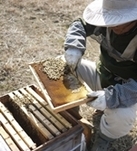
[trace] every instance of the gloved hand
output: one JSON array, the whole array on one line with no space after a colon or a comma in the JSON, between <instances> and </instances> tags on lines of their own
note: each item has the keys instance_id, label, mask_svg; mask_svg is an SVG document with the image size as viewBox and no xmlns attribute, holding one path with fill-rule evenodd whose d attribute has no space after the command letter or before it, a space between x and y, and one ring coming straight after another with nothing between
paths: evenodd
<instances>
[{"instance_id":1,"label":"gloved hand","mask_svg":"<svg viewBox=\"0 0 137 151\"><path fill-rule=\"evenodd\" d=\"M75 70L76 67L78 63L82 56L82 52L78 49L74 48L68 48L65 52L65 56L66 62L70 67L71 69Z\"/></svg>"},{"instance_id":2,"label":"gloved hand","mask_svg":"<svg viewBox=\"0 0 137 151\"><path fill-rule=\"evenodd\" d=\"M90 98L90 97L94 98L92 97L98 97L93 101L87 102L87 105L92 107L98 110L101 110L102 111L107 108L106 103L105 95L105 91L101 90L97 91L94 91L86 95Z\"/></svg>"}]
</instances>

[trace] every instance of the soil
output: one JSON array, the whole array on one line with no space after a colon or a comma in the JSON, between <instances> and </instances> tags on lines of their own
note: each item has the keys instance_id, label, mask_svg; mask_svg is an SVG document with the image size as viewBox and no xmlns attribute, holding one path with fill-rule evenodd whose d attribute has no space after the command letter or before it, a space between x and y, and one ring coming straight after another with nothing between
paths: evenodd
<instances>
[{"instance_id":1,"label":"soil","mask_svg":"<svg viewBox=\"0 0 137 151\"><path fill-rule=\"evenodd\" d=\"M77 0L70 3L69 1L65 0L60 0L56 2L52 0L29 0L25 1L17 0L0 0L0 52L1 56L0 61L0 93L1 95L24 86L31 84L36 84L31 72L29 68L29 63L39 61L44 59L50 56L55 56L60 55L64 53L64 49L63 42L64 44L65 35L70 24L73 20L78 18L82 16L82 12L85 7L89 2L89 0L83 2L83 1Z\"/></svg>"},{"instance_id":2,"label":"soil","mask_svg":"<svg viewBox=\"0 0 137 151\"><path fill-rule=\"evenodd\" d=\"M86 6L92 1L90 0L76 0L72 1L66 0L57 0L59 1L51 0L0 0L0 63L0 94L1 96L25 86L35 84L33 85L38 85L37 84L29 68L29 63L40 61L52 56L55 57L64 53L64 48L63 44L65 39L65 35L70 24L74 20L82 16L83 11ZM135 126L129 135L119 139L114 142L110 147L109 151L127 151L137 140L136 127L136 123ZM98 44L94 41L90 39L87 39L87 49L86 53L84 57L90 59L94 61L98 58ZM93 122L92 110L85 105L82 105L80 110L83 117L84 117L90 121ZM100 117L94 122L98 125ZM94 115L97 117L99 115Z\"/></svg>"}]
</instances>

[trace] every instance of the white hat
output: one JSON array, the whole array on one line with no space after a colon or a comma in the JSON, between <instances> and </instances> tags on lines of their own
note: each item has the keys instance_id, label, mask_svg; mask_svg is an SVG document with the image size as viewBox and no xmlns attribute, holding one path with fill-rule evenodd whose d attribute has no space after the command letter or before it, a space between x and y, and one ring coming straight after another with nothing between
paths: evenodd
<instances>
[{"instance_id":1,"label":"white hat","mask_svg":"<svg viewBox=\"0 0 137 151\"><path fill-rule=\"evenodd\" d=\"M137 0L96 0L94 1L88 5L84 11L83 16L84 20L88 23L92 25L100 26L104 26L107 27L120 25L126 23L136 20L137 20Z\"/></svg>"}]
</instances>

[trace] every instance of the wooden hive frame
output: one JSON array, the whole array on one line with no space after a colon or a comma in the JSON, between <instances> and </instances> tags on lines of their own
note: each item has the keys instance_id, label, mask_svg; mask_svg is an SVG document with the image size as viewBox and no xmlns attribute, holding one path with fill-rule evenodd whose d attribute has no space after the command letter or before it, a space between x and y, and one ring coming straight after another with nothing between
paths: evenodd
<instances>
[{"instance_id":1,"label":"wooden hive frame","mask_svg":"<svg viewBox=\"0 0 137 151\"><path fill-rule=\"evenodd\" d=\"M65 103L61 105L55 106L57 105L54 105L53 101L48 92L46 88L45 84L43 80L44 80L44 73L41 73L43 72L39 69L38 71L38 68L42 67L41 66L41 62L38 62L34 63L30 63L30 65L29 66L31 71L39 86L45 98L53 111L57 113L58 112L64 111L80 105L92 100L94 100L94 98L90 98L84 97L85 98L75 100L71 102ZM84 85L87 90L87 92L90 91L91 91L91 90L87 84L85 82ZM56 86L55 89L57 88ZM46 78L46 75L45 76Z\"/></svg>"}]
</instances>

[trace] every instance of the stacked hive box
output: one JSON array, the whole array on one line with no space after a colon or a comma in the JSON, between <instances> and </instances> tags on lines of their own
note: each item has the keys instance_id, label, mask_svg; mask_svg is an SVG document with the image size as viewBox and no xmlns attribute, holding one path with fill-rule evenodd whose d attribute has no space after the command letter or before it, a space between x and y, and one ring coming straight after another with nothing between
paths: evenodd
<instances>
[{"instance_id":1,"label":"stacked hive box","mask_svg":"<svg viewBox=\"0 0 137 151\"><path fill-rule=\"evenodd\" d=\"M2 147L1 142L5 141L5 146L7 146L7 151L64 151L81 151L81 137L83 129L77 122L69 113L64 111L59 113L54 113L51 109L48 104L45 100L42 93L38 89L36 86L32 85L33 86L28 86L12 92L4 96L0 97L0 138L4 141L0 141L0 147Z\"/></svg>"}]
</instances>

